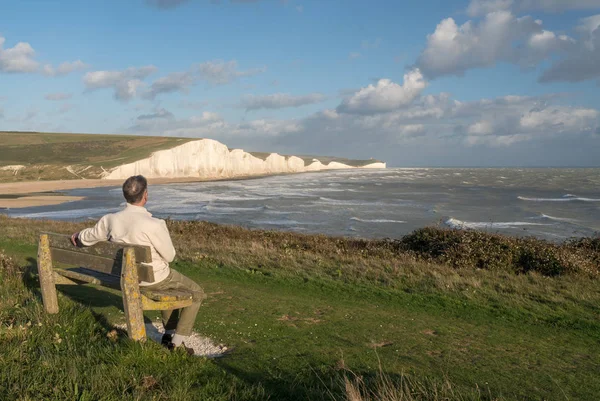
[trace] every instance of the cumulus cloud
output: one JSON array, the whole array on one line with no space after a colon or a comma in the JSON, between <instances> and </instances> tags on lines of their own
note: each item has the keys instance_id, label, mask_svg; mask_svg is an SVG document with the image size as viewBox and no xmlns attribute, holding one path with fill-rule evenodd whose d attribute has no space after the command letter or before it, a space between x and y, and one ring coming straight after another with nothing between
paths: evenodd
<instances>
[{"instance_id":1,"label":"cumulus cloud","mask_svg":"<svg viewBox=\"0 0 600 401\"><path fill-rule=\"evenodd\" d=\"M574 82L600 78L600 15L596 15L581 20L580 25L576 28L581 37L579 41L567 51L563 57L553 63L550 68L545 71L540 78L541 82L565 81Z\"/></svg>"},{"instance_id":2,"label":"cumulus cloud","mask_svg":"<svg viewBox=\"0 0 600 401\"><path fill-rule=\"evenodd\" d=\"M557 52L567 50L575 42L570 37L556 34L543 28L541 20L535 20L528 16L517 18L509 11L495 11L486 15L481 22L468 21L459 27L453 18L448 18L439 23L433 34L428 35L426 47L420 55L416 64L423 72L425 76L433 78L445 75L463 75L465 71L473 68L490 67L499 62L508 62L527 67L534 66Z\"/></svg>"},{"instance_id":3,"label":"cumulus cloud","mask_svg":"<svg viewBox=\"0 0 600 401\"><path fill-rule=\"evenodd\" d=\"M13 47L4 48L5 38L0 36L0 72L11 73L29 73L38 71L39 64L35 59L35 52L29 43L23 42L19 42Z\"/></svg>"},{"instance_id":4,"label":"cumulus cloud","mask_svg":"<svg viewBox=\"0 0 600 401\"><path fill-rule=\"evenodd\" d=\"M65 93L60 92L56 93L52 93L46 94L44 98L47 100L54 101L60 101L69 99L73 96L72 95L71 93Z\"/></svg>"},{"instance_id":5,"label":"cumulus cloud","mask_svg":"<svg viewBox=\"0 0 600 401\"><path fill-rule=\"evenodd\" d=\"M191 72L175 72L158 79L152 83L148 91L144 93L144 97L154 99L157 95L166 93L179 92L187 93L192 85L195 83L196 79Z\"/></svg>"},{"instance_id":6,"label":"cumulus cloud","mask_svg":"<svg viewBox=\"0 0 600 401\"><path fill-rule=\"evenodd\" d=\"M597 109L566 106L564 95L528 96L510 96L466 102L454 99L447 92L416 97L410 104L384 113L346 113L333 109L325 109L303 118L286 120L262 119L238 122L229 121L216 113L206 112L190 118L160 118L161 112L154 118L136 119L131 131L176 136L216 138L231 147L241 147L250 150L266 150L289 154L326 154L359 158L373 157L386 160L392 165L412 164L429 165L470 165L477 160L482 164L514 163L521 165L531 163L535 155L537 163L550 163L557 157L567 151L581 158L581 144L586 143L586 162L573 158L575 163L593 163L595 149L600 149L600 113ZM535 154L527 154L524 149Z\"/></svg>"},{"instance_id":7,"label":"cumulus cloud","mask_svg":"<svg viewBox=\"0 0 600 401\"><path fill-rule=\"evenodd\" d=\"M86 73L83 79L86 90L90 91L108 88L114 90L114 95L115 99L123 101L129 100L137 95L139 89L146 85L141 81L158 70L153 66L138 67L140 68L131 67L125 70L119 71L95 71Z\"/></svg>"},{"instance_id":8,"label":"cumulus cloud","mask_svg":"<svg viewBox=\"0 0 600 401\"><path fill-rule=\"evenodd\" d=\"M300 131L300 126L296 120L280 120L260 119L237 123L225 121L218 113L206 111L199 115L181 119L149 118L137 120L130 130L135 132L154 133L169 136L192 137L207 137L223 141L228 144L255 144L262 139L266 140L272 137Z\"/></svg>"},{"instance_id":9,"label":"cumulus cloud","mask_svg":"<svg viewBox=\"0 0 600 401\"><path fill-rule=\"evenodd\" d=\"M337 111L342 113L361 114L373 114L387 112L409 105L412 101L418 97L427 85L419 69L415 69L405 74L403 85L397 84L388 79L380 79L376 85L370 85L360 90L344 100L338 107Z\"/></svg>"},{"instance_id":10,"label":"cumulus cloud","mask_svg":"<svg viewBox=\"0 0 600 401\"><path fill-rule=\"evenodd\" d=\"M137 120L150 120L161 119L165 119L169 120L174 118L174 114L169 111L163 108L161 108L150 114L144 114L137 117Z\"/></svg>"},{"instance_id":11,"label":"cumulus cloud","mask_svg":"<svg viewBox=\"0 0 600 401\"><path fill-rule=\"evenodd\" d=\"M35 51L29 43L23 42L18 43L13 47L3 48L6 41L4 37L0 36L0 73L41 73L48 76L54 76L65 75L74 71L83 69L89 67L79 59L73 62L65 62L61 64L56 68L49 64L40 69L40 64L35 58Z\"/></svg>"},{"instance_id":12,"label":"cumulus cloud","mask_svg":"<svg viewBox=\"0 0 600 401\"><path fill-rule=\"evenodd\" d=\"M199 64L196 69L201 78L211 84L216 85L223 85L234 81L239 78L257 75L266 72L266 67L252 69L244 71L238 71L238 64L236 60L232 60L227 62L220 60L214 60Z\"/></svg>"},{"instance_id":13,"label":"cumulus cloud","mask_svg":"<svg viewBox=\"0 0 600 401\"><path fill-rule=\"evenodd\" d=\"M513 9L517 11L522 11L539 10L547 12L560 12L570 10L575 10L596 9L600 8L600 2L597 0L471 0L467 10L468 14L472 16L480 16L495 11Z\"/></svg>"},{"instance_id":14,"label":"cumulus cloud","mask_svg":"<svg viewBox=\"0 0 600 401\"><path fill-rule=\"evenodd\" d=\"M305 105L319 103L326 99L324 95L320 93L312 93L307 95L295 96L290 94L280 93L259 96L251 95L245 96L242 100L240 106L244 108L248 111L264 109L278 109L294 107L299 107Z\"/></svg>"},{"instance_id":15,"label":"cumulus cloud","mask_svg":"<svg viewBox=\"0 0 600 401\"><path fill-rule=\"evenodd\" d=\"M73 62L65 62L61 64L56 68L49 64L47 64L43 67L42 72L44 75L51 76L63 76L75 71L87 69L89 66L80 60L77 60Z\"/></svg>"}]
</instances>

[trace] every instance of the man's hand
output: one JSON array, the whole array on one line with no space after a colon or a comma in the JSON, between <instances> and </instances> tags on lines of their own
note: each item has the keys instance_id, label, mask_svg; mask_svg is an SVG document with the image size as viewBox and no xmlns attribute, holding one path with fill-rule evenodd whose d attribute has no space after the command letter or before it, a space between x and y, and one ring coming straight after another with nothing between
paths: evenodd
<instances>
[{"instance_id":1,"label":"man's hand","mask_svg":"<svg viewBox=\"0 0 600 401\"><path fill-rule=\"evenodd\" d=\"M72 244L77 247L78 246L78 242L79 232L77 232L73 234L72 235L70 238Z\"/></svg>"}]
</instances>

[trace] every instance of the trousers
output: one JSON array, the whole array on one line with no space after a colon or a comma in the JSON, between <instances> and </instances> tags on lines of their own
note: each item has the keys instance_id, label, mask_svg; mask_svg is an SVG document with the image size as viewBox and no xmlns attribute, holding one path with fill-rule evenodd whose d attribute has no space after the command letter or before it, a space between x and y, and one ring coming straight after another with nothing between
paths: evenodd
<instances>
[{"instance_id":1,"label":"trousers","mask_svg":"<svg viewBox=\"0 0 600 401\"><path fill-rule=\"evenodd\" d=\"M169 275L163 280L158 283L144 287L153 290L182 290L192 292L192 305L180 309L170 310L165 310L161 311L163 325L166 331L175 329L175 333L184 336L190 336L197 315L202 302L206 297L202 288L194 281L173 269L170 269Z\"/></svg>"}]
</instances>

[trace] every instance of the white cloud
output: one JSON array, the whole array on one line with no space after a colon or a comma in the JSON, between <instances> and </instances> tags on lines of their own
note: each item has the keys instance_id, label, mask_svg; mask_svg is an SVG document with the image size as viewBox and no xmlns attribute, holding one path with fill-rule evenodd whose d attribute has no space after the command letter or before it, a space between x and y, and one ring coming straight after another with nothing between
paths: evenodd
<instances>
[{"instance_id":1,"label":"white cloud","mask_svg":"<svg viewBox=\"0 0 600 401\"><path fill-rule=\"evenodd\" d=\"M290 94L280 93L275 93L277 94L254 96L256 95L249 95L244 97L240 105L248 111L264 109L278 109L294 107L299 107L305 105L317 103L321 102L325 100L325 95L318 93L312 93L307 95L295 96Z\"/></svg>"},{"instance_id":2,"label":"white cloud","mask_svg":"<svg viewBox=\"0 0 600 401\"><path fill-rule=\"evenodd\" d=\"M34 58L36 53L29 43L23 42L17 43L13 48L4 48L5 38L0 36L0 72L13 73L29 73L38 71L39 63Z\"/></svg>"},{"instance_id":3,"label":"white cloud","mask_svg":"<svg viewBox=\"0 0 600 401\"><path fill-rule=\"evenodd\" d=\"M577 10L596 9L600 8L600 0L471 0L467 10L468 14L472 16L477 16L484 15L490 12L501 10L506 10L513 9L517 11L523 11L538 10L548 12L560 12L570 10Z\"/></svg>"},{"instance_id":4,"label":"white cloud","mask_svg":"<svg viewBox=\"0 0 600 401\"><path fill-rule=\"evenodd\" d=\"M239 71L237 61L233 60L227 62L220 60L212 60L214 61L205 62L198 65L197 70L201 78L211 84L216 85L223 85L234 81L239 78L251 76L266 72L266 67L252 69L245 71Z\"/></svg>"},{"instance_id":5,"label":"white cloud","mask_svg":"<svg viewBox=\"0 0 600 401\"><path fill-rule=\"evenodd\" d=\"M152 83L148 91L144 93L144 97L154 99L157 95L166 93L179 92L187 93L192 85L194 85L196 79L191 72L175 72L158 79Z\"/></svg>"},{"instance_id":6,"label":"white cloud","mask_svg":"<svg viewBox=\"0 0 600 401\"><path fill-rule=\"evenodd\" d=\"M276 151L287 154L325 154L359 158L373 157L386 160L392 165L414 164L427 165L518 164L551 163L554 159L566 164L565 151L575 156L568 161L575 163L593 163L593 155L600 147L600 112L596 109L564 106L564 95L549 95L540 97L510 96L467 102L458 101L446 92L433 95L419 96L406 106L383 113L343 113L328 108L301 119L278 120L262 119L239 122L229 121L215 113L207 112L185 119L151 118L134 121L133 131L149 134L214 138L232 147L241 147L249 150Z\"/></svg>"},{"instance_id":7,"label":"white cloud","mask_svg":"<svg viewBox=\"0 0 600 401\"><path fill-rule=\"evenodd\" d=\"M54 101L60 101L69 99L73 96L72 95L71 93L63 93L60 92L56 93L52 93L46 94L44 98L47 100Z\"/></svg>"},{"instance_id":8,"label":"white cloud","mask_svg":"<svg viewBox=\"0 0 600 401\"><path fill-rule=\"evenodd\" d=\"M237 123L227 122L217 113L206 111L199 115L184 119L146 118L138 119L135 124L130 130L138 132L151 133L158 133L169 136L198 137L208 137L223 141L228 144L236 140L244 139L253 144L259 138L270 138L288 133L297 132L302 128L296 120L274 120L260 119Z\"/></svg>"},{"instance_id":9,"label":"white cloud","mask_svg":"<svg viewBox=\"0 0 600 401\"><path fill-rule=\"evenodd\" d=\"M540 78L541 82L563 81L574 82L600 78L600 15L596 15L581 20L577 30L581 36L580 40L577 42L566 51L563 57L556 61L544 72Z\"/></svg>"},{"instance_id":10,"label":"white cloud","mask_svg":"<svg viewBox=\"0 0 600 401\"><path fill-rule=\"evenodd\" d=\"M416 64L427 77L437 77L445 75L461 75L469 69L494 66L499 62L508 62L527 67L534 66L557 52L566 50L575 43L572 39L564 35L559 35L543 29L541 20L534 20L529 16L518 18L508 11L496 11L486 15L481 22L468 21L459 27L452 18L444 19L436 28L433 34L428 35L426 47L419 57Z\"/></svg>"},{"instance_id":11,"label":"white cloud","mask_svg":"<svg viewBox=\"0 0 600 401\"><path fill-rule=\"evenodd\" d=\"M11 48L4 48L5 38L0 35L0 73L41 73L48 76L52 76L65 75L71 72L89 67L80 60L72 62L64 62L54 69L50 64L46 64L43 68L40 68L40 64L35 58L35 51L29 43L24 42L20 42Z\"/></svg>"},{"instance_id":12,"label":"white cloud","mask_svg":"<svg viewBox=\"0 0 600 401\"><path fill-rule=\"evenodd\" d=\"M382 79L378 81L376 85L370 85L360 90L344 100L338 107L338 112L358 114L371 114L387 112L406 106L419 96L426 86L426 83L420 71L416 69L404 74L404 85L397 84L388 79Z\"/></svg>"},{"instance_id":13,"label":"white cloud","mask_svg":"<svg viewBox=\"0 0 600 401\"><path fill-rule=\"evenodd\" d=\"M349 59L353 60L354 59L360 58L361 57L361 53L357 52L352 52L350 53L349 54Z\"/></svg>"},{"instance_id":14,"label":"white cloud","mask_svg":"<svg viewBox=\"0 0 600 401\"><path fill-rule=\"evenodd\" d=\"M125 101L129 100L138 94L138 90L145 85L142 80L158 70L153 66L145 66L138 68L131 67L122 71L95 71L86 73L83 80L87 90L89 91L106 88L114 89L114 98Z\"/></svg>"},{"instance_id":15,"label":"white cloud","mask_svg":"<svg viewBox=\"0 0 600 401\"><path fill-rule=\"evenodd\" d=\"M44 75L51 76L59 76L66 75L72 72L89 68L89 66L80 60L77 60L73 62L65 62L61 64L56 68L49 64L47 64L43 67L42 72Z\"/></svg>"},{"instance_id":16,"label":"white cloud","mask_svg":"<svg viewBox=\"0 0 600 401\"><path fill-rule=\"evenodd\" d=\"M165 119L169 120L174 118L174 114L169 111L163 108L159 108L161 109L157 109L154 113L148 114L144 114L137 117L137 120L150 120L161 119Z\"/></svg>"}]
</instances>

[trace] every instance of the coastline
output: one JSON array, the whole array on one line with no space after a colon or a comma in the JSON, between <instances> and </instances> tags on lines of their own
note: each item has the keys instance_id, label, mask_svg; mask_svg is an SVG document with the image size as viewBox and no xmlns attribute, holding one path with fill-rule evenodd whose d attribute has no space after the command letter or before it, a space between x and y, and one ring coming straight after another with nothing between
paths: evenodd
<instances>
[{"instance_id":1,"label":"coastline","mask_svg":"<svg viewBox=\"0 0 600 401\"><path fill-rule=\"evenodd\" d=\"M59 191L78 189L109 187L119 187L123 184L124 180L120 179L75 179L69 180L29 181L0 183L0 208L8 208L15 209L36 206L48 206L86 199L81 197L62 195ZM280 173L276 174L254 175L217 178L184 177L170 178L165 177L157 178L148 178L148 184L153 185L194 182L234 181L241 180L256 179L273 176L282 175L299 174L297 173Z\"/></svg>"}]
</instances>

